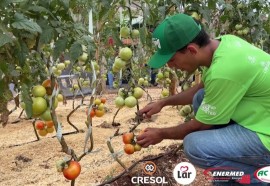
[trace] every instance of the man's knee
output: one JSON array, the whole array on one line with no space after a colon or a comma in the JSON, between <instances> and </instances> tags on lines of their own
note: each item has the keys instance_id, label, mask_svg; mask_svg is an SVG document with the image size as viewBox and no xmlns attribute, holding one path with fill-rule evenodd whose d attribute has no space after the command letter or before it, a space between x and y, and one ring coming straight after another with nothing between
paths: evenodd
<instances>
[{"instance_id":1,"label":"man's knee","mask_svg":"<svg viewBox=\"0 0 270 186\"><path fill-rule=\"evenodd\" d=\"M197 156L195 154L197 153L195 152L197 148L196 142L197 142L199 141L195 139L195 137L194 133L192 133L188 134L184 139L183 142L184 148L184 152L188 158L191 157Z\"/></svg>"},{"instance_id":2,"label":"man's knee","mask_svg":"<svg viewBox=\"0 0 270 186\"><path fill-rule=\"evenodd\" d=\"M209 168L213 163L209 155L209 148L201 139L201 131L198 132L194 132L189 134L184 138L183 142L184 148L184 152L189 161L195 165L202 168Z\"/></svg>"}]
</instances>

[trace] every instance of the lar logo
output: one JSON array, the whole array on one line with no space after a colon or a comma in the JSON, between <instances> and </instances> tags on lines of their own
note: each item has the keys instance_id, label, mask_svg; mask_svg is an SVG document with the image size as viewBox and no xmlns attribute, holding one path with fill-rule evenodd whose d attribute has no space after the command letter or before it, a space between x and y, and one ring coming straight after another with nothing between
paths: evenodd
<instances>
[{"instance_id":1,"label":"lar logo","mask_svg":"<svg viewBox=\"0 0 270 186\"><path fill-rule=\"evenodd\" d=\"M143 168L144 173L150 175L150 176L154 174L156 171L156 167L155 163L151 161L148 161L144 163Z\"/></svg>"},{"instance_id":2,"label":"lar logo","mask_svg":"<svg viewBox=\"0 0 270 186\"><path fill-rule=\"evenodd\" d=\"M186 185L191 183L195 180L196 174L196 170L194 166L191 163L187 162L182 162L178 164L177 164L173 171L173 175L176 181L180 184Z\"/></svg>"}]
</instances>

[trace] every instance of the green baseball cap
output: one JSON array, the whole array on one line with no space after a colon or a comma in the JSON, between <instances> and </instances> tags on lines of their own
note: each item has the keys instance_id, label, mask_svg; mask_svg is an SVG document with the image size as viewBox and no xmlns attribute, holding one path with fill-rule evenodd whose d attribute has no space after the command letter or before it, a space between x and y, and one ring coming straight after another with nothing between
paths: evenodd
<instances>
[{"instance_id":1,"label":"green baseball cap","mask_svg":"<svg viewBox=\"0 0 270 186\"><path fill-rule=\"evenodd\" d=\"M178 50L182 48L188 44L198 35L201 30L201 26L190 16L185 14L178 14L165 18L158 26L154 31L152 39L153 40L153 44L157 46L157 52L153 55L148 63L149 66L153 68L160 68L166 64Z\"/></svg>"}]
</instances>

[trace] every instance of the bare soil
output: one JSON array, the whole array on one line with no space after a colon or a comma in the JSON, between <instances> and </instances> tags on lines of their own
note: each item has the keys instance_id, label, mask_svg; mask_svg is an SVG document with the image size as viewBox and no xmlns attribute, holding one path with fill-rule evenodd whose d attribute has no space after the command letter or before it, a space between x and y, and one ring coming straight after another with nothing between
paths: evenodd
<instances>
[{"instance_id":1,"label":"bare soil","mask_svg":"<svg viewBox=\"0 0 270 186\"><path fill-rule=\"evenodd\" d=\"M5 128L0 126L0 185L4 185L15 186L19 185L28 186L40 185L53 186L70 185L70 181L65 179L61 173L57 172L55 165L56 161L66 158L70 158L68 155L62 152L60 144L55 136L55 132L37 140L31 120L26 119L25 114L18 118L22 109L19 108L10 115L9 122ZM112 121L117 109L114 105L115 91L110 91L102 96L108 98L106 103L107 111L103 117L93 119L93 130L94 146L93 151L84 157L80 162L82 169L80 176L76 180L75 185L84 186L98 185L119 176L124 170L114 159L107 146L106 141L119 129L119 133L126 132L133 127L136 122L134 121L136 108L129 109L125 108L121 109L115 121L121 124L116 127L112 126ZM170 140L164 140L159 144L144 149L131 155L126 155L123 151L123 145L121 135L112 139L112 145L120 160L128 167L134 165L128 174L124 174L109 185L117 186L128 185L133 185L129 179L133 176L145 176L142 168L143 160L150 159L156 164L157 170L154 176L166 176L167 185L178 185L174 179L172 173L175 166L182 161L188 161L181 149L175 152L176 149L181 145L182 141ZM85 146L89 147L89 141L85 141L87 128L85 124L86 118L85 110L87 106L81 106L71 117L71 122L82 132L64 135L65 140L70 148L72 148L79 157L82 154ZM138 126L135 132L148 127L170 127L182 122L182 118L178 114L176 107L165 107L160 113L152 117L152 119L144 121ZM62 124L63 133L67 133L76 131L67 123L67 116L72 110L73 100L67 100L67 105L59 104L56 110L58 119ZM211 185L204 176L201 169L197 168L197 176L194 182L189 185L198 186ZM153 100L159 99L161 89L155 87L148 90ZM145 95L140 101L140 108L150 102ZM76 107L80 103L81 99L77 98L74 103ZM9 104L10 109L14 106L13 102ZM86 99L84 103L89 103L89 99Z\"/></svg>"}]
</instances>

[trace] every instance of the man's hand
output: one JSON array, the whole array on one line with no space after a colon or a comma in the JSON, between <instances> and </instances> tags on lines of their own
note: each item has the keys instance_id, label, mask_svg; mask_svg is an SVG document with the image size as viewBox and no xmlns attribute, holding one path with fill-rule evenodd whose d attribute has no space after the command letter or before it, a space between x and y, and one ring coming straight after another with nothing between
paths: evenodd
<instances>
[{"instance_id":1,"label":"man's hand","mask_svg":"<svg viewBox=\"0 0 270 186\"><path fill-rule=\"evenodd\" d=\"M143 115L147 118L151 118L151 116L155 114L160 112L163 107L161 103L159 102L153 102L149 104L145 106L145 107L138 111L138 114Z\"/></svg>"},{"instance_id":2,"label":"man's hand","mask_svg":"<svg viewBox=\"0 0 270 186\"><path fill-rule=\"evenodd\" d=\"M207 125L200 122L195 119L194 119L187 122L179 124L179 125L173 127L163 128L147 128L145 129L143 134L137 136L137 143L143 147L147 147L150 145L154 145L161 142L164 139L174 139L174 140L178 139L183 140L185 136L193 132L198 131L211 129L214 125Z\"/></svg>"},{"instance_id":3,"label":"man's hand","mask_svg":"<svg viewBox=\"0 0 270 186\"><path fill-rule=\"evenodd\" d=\"M146 128L144 131L144 133L138 136L137 137L137 143L141 146L145 148L149 146L150 145L154 145L161 142L163 139L162 135L161 134L161 129L157 128Z\"/></svg>"}]
</instances>

